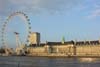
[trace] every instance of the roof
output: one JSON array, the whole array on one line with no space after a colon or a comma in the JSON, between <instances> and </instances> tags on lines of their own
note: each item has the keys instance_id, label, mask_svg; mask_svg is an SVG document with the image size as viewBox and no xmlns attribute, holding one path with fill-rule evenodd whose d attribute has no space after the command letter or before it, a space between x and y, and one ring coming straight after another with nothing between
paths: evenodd
<instances>
[{"instance_id":1,"label":"roof","mask_svg":"<svg viewBox=\"0 0 100 67\"><path fill-rule=\"evenodd\" d=\"M76 42L76 45L96 45L100 44L99 40L95 40L93 41L82 41Z\"/></svg>"},{"instance_id":2,"label":"roof","mask_svg":"<svg viewBox=\"0 0 100 67\"><path fill-rule=\"evenodd\" d=\"M41 43L37 45L38 44L31 44L30 47L36 47L37 46L42 47L46 45L52 46L55 45L73 45L71 44L76 45L99 45L100 44L99 40L89 41L78 41L76 42L72 40L71 41L67 41L63 43L61 42L51 42Z\"/></svg>"},{"instance_id":3,"label":"roof","mask_svg":"<svg viewBox=\"0 0 100 67\"><path fill-rule=\"evenodd\" d=\"M61 42L48 42L45 44L50 45L63 45L74 44L74 41L68 41L63 43Z\"/></svg>"},{"instance_id":4,"label":"roof","mask_svg":"<svg viewBox=\"0 0 100 67\"><path fill-rule=\"evenodd\" d=\"M45 43L40 43L42 44L32 44L28 46L31 47L37 47L37 46L41 47L45 46Z\"/></svg>"},{"instance_id":5,"label":"roof","mask_svg":"<svg viewBox=\"0 0 100 67\"><path fill-rule=\"evenodd\" d=\"M67 41L62 44L62 42L47 42L47 45L71 45L69 44L78 45L96 45L100 44L99 40L89 41L78 41L76 42L72 40L73 41Z\"/></svg>"}]
</instances>

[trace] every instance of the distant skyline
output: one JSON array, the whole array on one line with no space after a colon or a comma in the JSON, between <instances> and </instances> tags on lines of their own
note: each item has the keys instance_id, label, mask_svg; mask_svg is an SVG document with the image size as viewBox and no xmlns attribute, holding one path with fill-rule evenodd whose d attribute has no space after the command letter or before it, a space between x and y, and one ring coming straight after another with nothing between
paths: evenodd
<instances>
[{"instance_id":1,"label":"distant skyline","mask_svg":"<svg viewBox=\"0 0 100 67\"><path fill-rule=\"evenodd\" d=\"M62 37L64 36L66 41L73 40L95 40L100 39L100 5L100 0L0 0L0 26L1 28L2 24L9 15L14 12L21 11L25 13L29 18L31 23L32 31L33 32L40 32L41 34L41 42L50 41L61 41ZM13 35L12 31L18 31L20 34L21 32L20 36L23 42L24 37L26 37L22 35L25 34L26 36L26 29L23 19L20 19L19 17L16 17L12 18L7 27L7 32L8 34L7 39L9 42L13 42L11 41L12 39L14 44L15 43L14 39L14 35Z\"/></svg>"}]
</instances>

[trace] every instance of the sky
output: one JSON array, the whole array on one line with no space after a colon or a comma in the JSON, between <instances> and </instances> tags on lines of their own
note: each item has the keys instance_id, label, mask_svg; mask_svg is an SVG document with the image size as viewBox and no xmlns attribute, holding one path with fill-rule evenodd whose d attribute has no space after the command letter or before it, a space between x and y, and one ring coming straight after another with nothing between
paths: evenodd
<instances>
[{"instance_id":1,"label":"sky","mask_svg":"<svg viewBox=\"0 0 100 67\"><path fill-rule=\"evenodd\" d=\"M2 25L6 20L9 15L14 12L21 11L25 13L29 18L31 23L32 31L33 32L40 32L41 34L41 42L50 41L61 41L63 36L64 36L66 41L75 40L79 41L82 40L96 40L100 39L100 30L99 32L100 26L100 21L99 23L100 15L100 0L0 0L0 27L2 27ZM26 31L27 33L25 22L24 24L23 18L20 18L20 16L14 16L9 22L7 28L7 37L6 37L8 42L11 42L10 45L13 41L13 45L15 43L14 38L15 38L13 33L11 32L14 31L18 31L20 34L21 32L20 36L21 40L25 39L25 36L27 36Z\"/></svg>"}]
</instances>

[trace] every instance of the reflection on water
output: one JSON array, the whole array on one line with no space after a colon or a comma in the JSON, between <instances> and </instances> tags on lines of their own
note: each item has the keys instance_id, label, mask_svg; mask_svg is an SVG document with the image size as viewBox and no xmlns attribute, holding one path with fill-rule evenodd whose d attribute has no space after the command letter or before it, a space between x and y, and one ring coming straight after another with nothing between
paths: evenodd
<instances>
[{"instance_id":1,"label":"reflection on water","mask_svg":"<svg viewBox=\"0 0 100 67\"><path fill-rule=\"evenodd\" d=\"M0 57L0 67L100 67L100 59L98 58L52 58L48 57L50 58L46 57Z\"/></svg>"},{"instance_id":2,"label":"reflection on water","mask_svg":"<svg viewBox=\"0 0 100 67\"><path fill-rule=\"evenodd\" d=\"M90 63L97 61L97 58L79 58L79 61L82 62L92 62Z\"/></svg>"}]
</instances>

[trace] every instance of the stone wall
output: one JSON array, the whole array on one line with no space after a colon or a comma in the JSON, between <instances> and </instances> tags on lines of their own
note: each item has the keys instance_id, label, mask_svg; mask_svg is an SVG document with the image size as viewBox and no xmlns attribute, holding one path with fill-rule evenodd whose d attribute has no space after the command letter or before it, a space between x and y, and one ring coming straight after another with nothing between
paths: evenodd
<instances>
[{"instance_id":1,"label":"stone wall","mask_svg":"<svg viewBox=\"0 0 100 67\"><path fill-rule=\"evenodd\" d=\"M27 50L30 55L44 55L46 53L45 48L46 47L28 47Z\"/></svg>"},{"instance_id":2,"label":"stone wall","mask_svg":"<svg viewBox=\"0 0 100 67\"><path fill-rule=\"evenodd\" d=\"M52 50L51 53L62 54L68 55L69 54L73 54L73 45L57 45L55 46L51 46ZM50 48L49 49L50 51Z\"/></svg>"},{"instance_id":3,"label":"stone wall","mask_svg":"<svg viewBox=\"0 0 100 67\"><path fill-rule=\"evenodd\" d=\"M88 56L91 55L89 56L94 55L100 55L100 45L85 45L81 46L76 46L76 55L86 55Z\"/></svg>"},{"instance_id":4,"label":"stone wall","mask_svg":"<svg viewBox=\"0 0 100 67\"><path fill-rule=\"evenodd\" d=\"M27 52L28 50L30 54L35 55L49 55L47 54L51 55L49 54L55 54L56 55L57 54L62 55L60 54L65 55L75 56L73 55L80 56L100 56L100 45L78 45L74 46L73 44L68 44L70 45L55 45L51 46L37 47L28 47Z\"/></svg>"}]
</instances>

